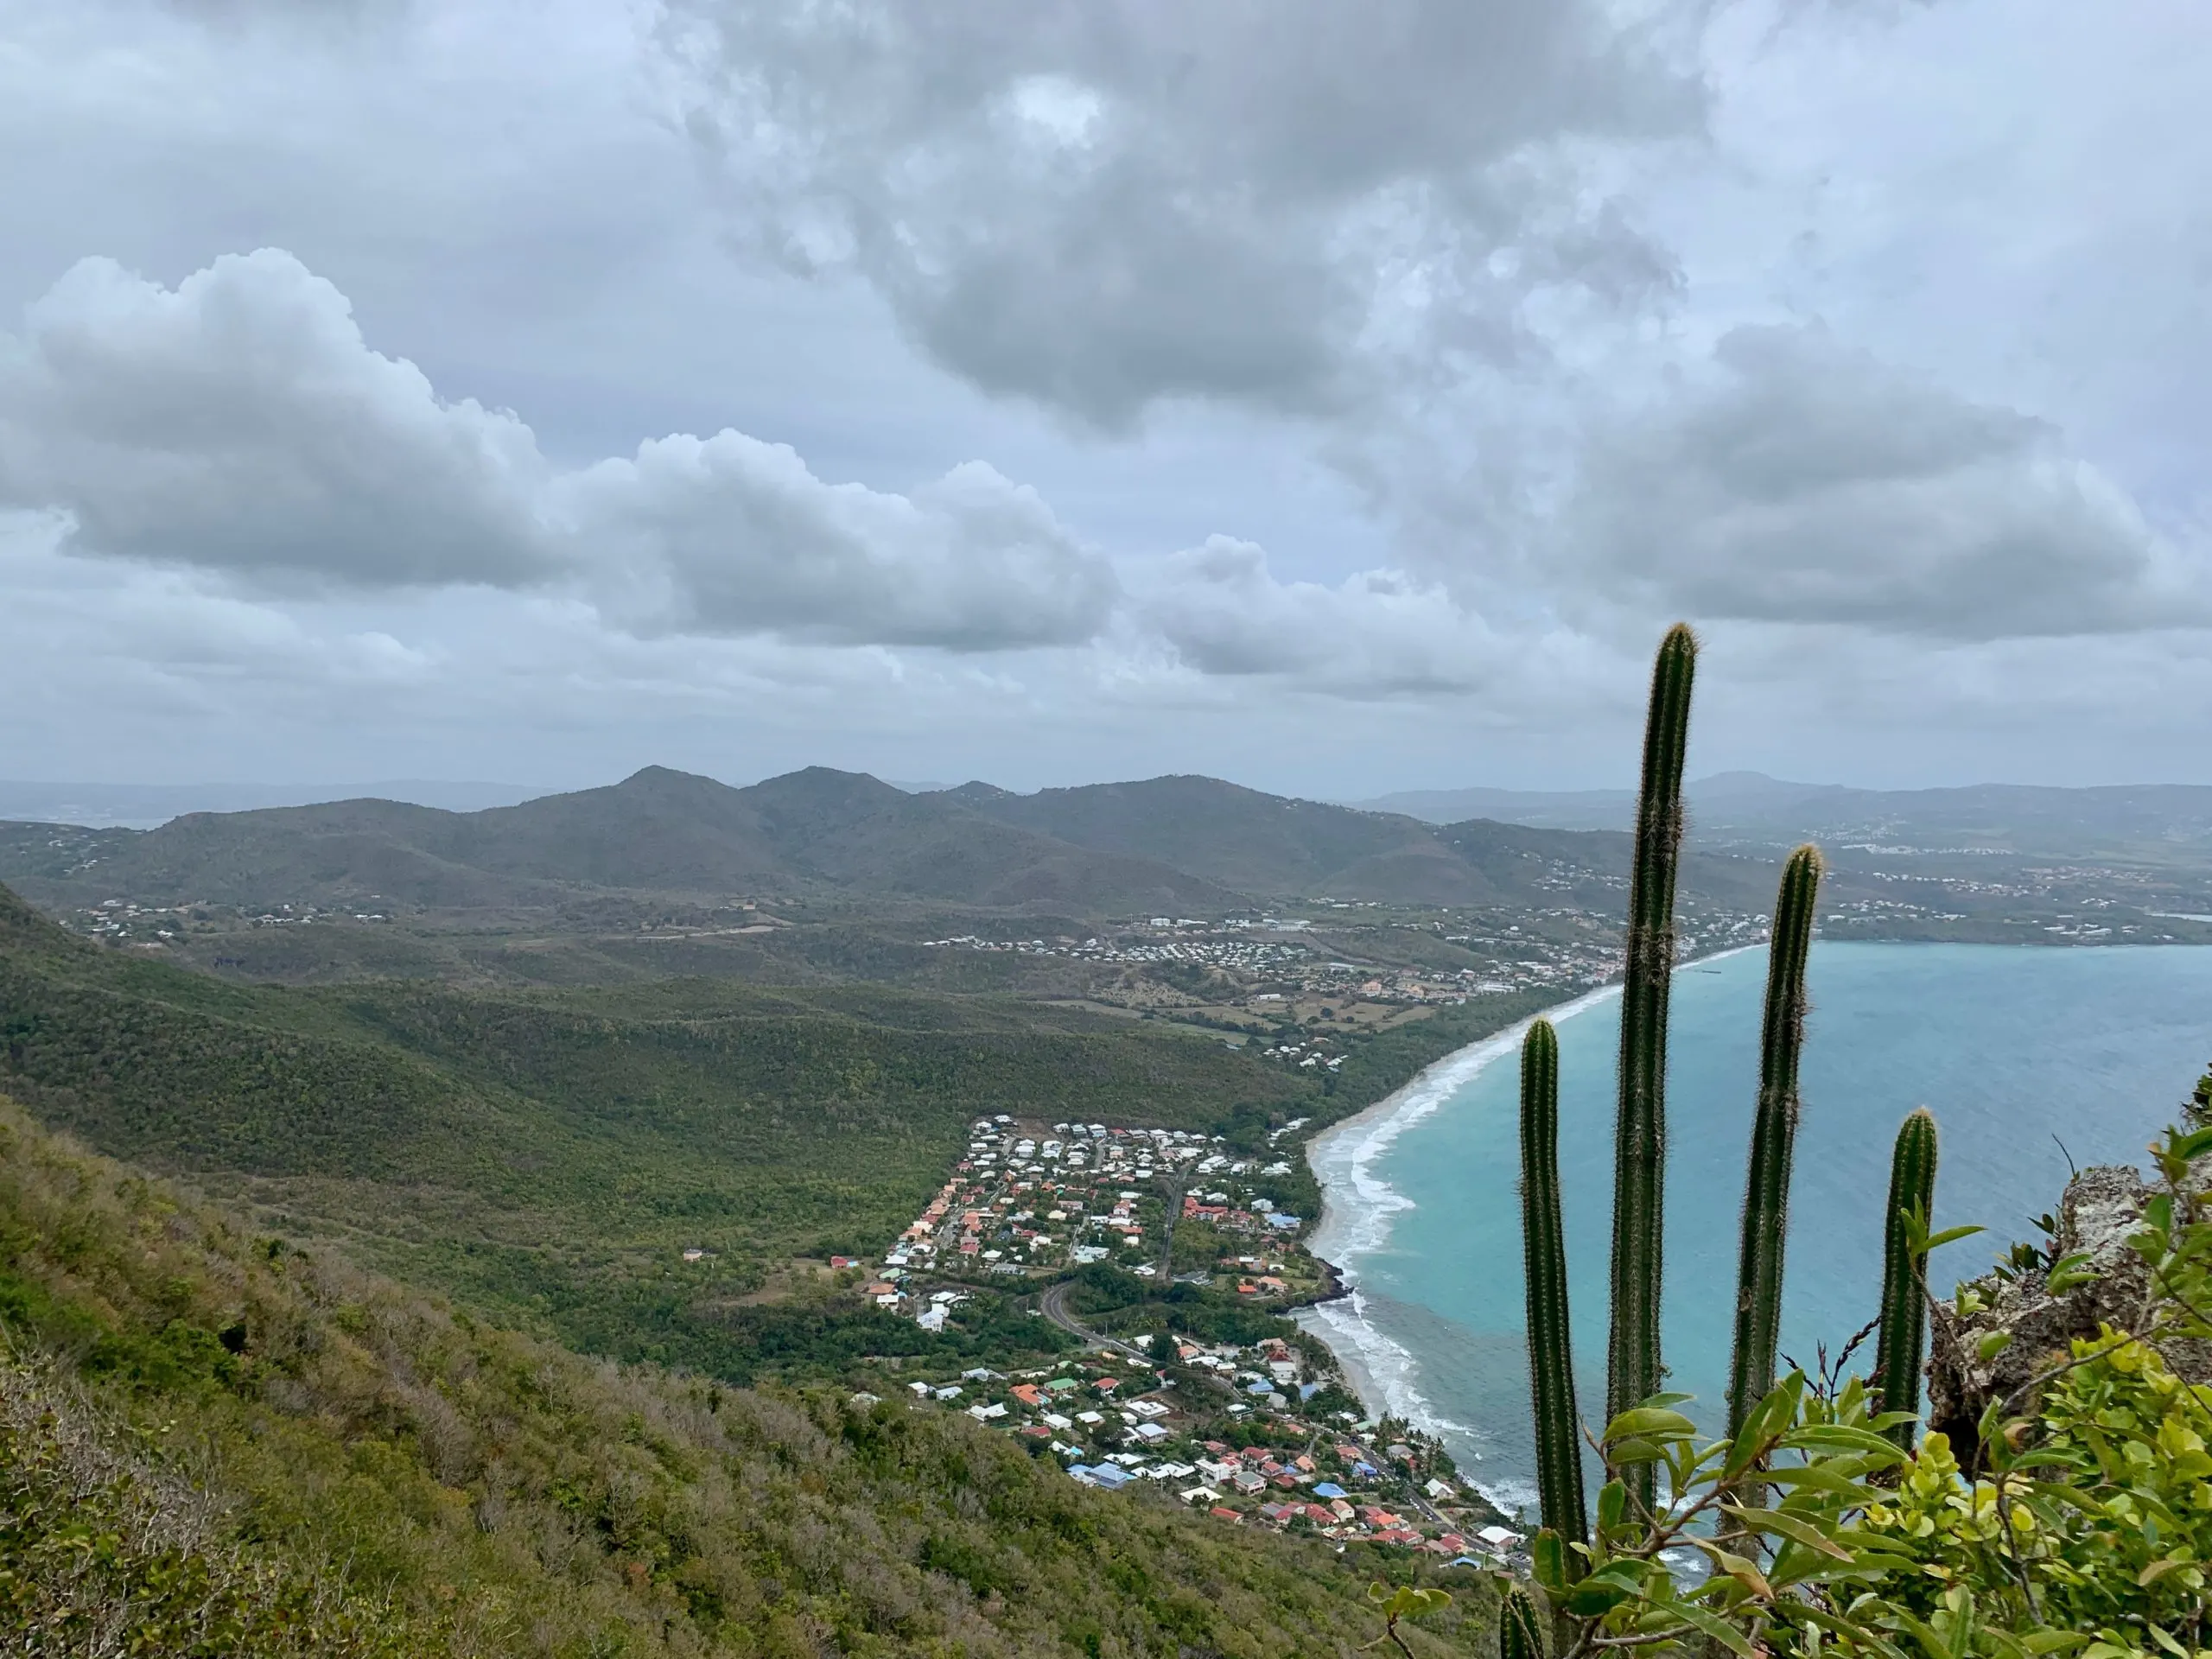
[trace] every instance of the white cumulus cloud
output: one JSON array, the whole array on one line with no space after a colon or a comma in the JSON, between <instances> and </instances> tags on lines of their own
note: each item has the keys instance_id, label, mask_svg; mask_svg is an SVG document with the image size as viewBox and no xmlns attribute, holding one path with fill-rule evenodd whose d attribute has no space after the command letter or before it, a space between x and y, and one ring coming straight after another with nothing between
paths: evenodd
<instances>
[{"instance_id":1,"label":"white cumulus cloud","mask_svg":"<svg viewBox=\"0 0 2212 1659\"><path fill-rule=\"evenodd\" d=\"M1109 565L1063 525L1037 493L974 461L905 494L819 479L794 451L726 429L705 439L679 433L577 470L549 464L529 426L512 412L442 397L415 364L380 355L365 342L345 296L287 251L224 257L168 289L101 258L83 260L30 308L21 336L0 341L0 505L65 514L76 552L214 571L266 589L365 589L476 584L510 588L574 587L594 595L609 618L643 632L760 634L846 644L911 644L975 652L1082 641L1104 626L1118 592Z\"/></svg>"}]
</instances>

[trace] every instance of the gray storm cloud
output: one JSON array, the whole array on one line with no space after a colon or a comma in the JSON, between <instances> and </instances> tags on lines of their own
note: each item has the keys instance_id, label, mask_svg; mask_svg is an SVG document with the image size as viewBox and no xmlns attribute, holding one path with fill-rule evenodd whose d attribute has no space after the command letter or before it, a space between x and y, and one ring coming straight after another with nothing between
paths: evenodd
<instances>
[{"instance_id":1,"label":"gray storm cloud","mask_svg":"<svg viewBox=\"0 0 2212 1659\"><path fill-rule=\"evenodd\" d=\"M1313 411L1372 395L1378 345L1510 354L1526 341L1516 313L1530 295L1556 286L1627 299L1671 280L1671 266L1575 172L1575 143L1692 131L1703 104L1676 37L1649 22L1630 28L1592 0L1376 0L1353 8L1322 0L1191 6L1159 0L988 0L957 5L880 0L799 8L760 0L677 0L672 30L695 73L690 125L721 162L740 240L796 270L855 270L886 296L909 332L938 361L989 391L1027 397L1102 426L1124 425L1155 399L1196 396ZM1700 8L1655 14L1677 28Z\"/></svg>"},{"instance_id":2,"label":"gray storm cloud","mask_svg":"<svg viewBox=\"0 0 2212 1659\"><path fill-rule=\"evenodd\" d=\"M2202 568L2154 531L2127 494L2069 450L2056 426L2011 410L1980 404L1844 346L1821 327L1739 327L1718 341L1710 366L1638 418L1616 417L1592 439L1559 530L1564 564L1597 592L1627 593L1701 617L1859 626L1964 640L2111 632L2201 624L2210 616Z\"/></svg>"}]
</instances>

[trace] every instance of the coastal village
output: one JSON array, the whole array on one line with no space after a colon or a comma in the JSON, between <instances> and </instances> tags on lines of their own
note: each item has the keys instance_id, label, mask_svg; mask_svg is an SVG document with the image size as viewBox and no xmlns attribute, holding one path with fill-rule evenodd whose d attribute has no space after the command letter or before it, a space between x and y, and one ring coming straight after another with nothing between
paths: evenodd
<instances>
[{"instance_id":1,"label":"coastal village","mask_svg":"<svg viewBox=\"0 0 2212 1659\"><path fill-rule=\"evenodd\" d=\"M1107 1262L1144 1280L1164 1275L1231 1293L1242 1305L1280 1312L1333 1289L1322 1267L1299 1243L1308 1222L1278 1207L1263 1189L1292 1169L1287 1156L1242 1156L1193 1132L1065 1122L1045 1124L1001 1115L977 1120L949 1179L874 1267L838 1257L831 1265L873 1274L857 1288L881 1307L936 1332L976 1287L1041 1287L1037 1312L1086 1338L1084 1355L1040 1369L1001 1372L984 1366L902 1382L913 1400L963 1412L1060 1464L1071 1479L1104 1490L1156 1490L1228 1525L1268 1527L1417 1550L1483 1567L1513 1562L1525 1540L1456 1470L1440 1443L1403 1423L1369 1418L1320 1344L1291 1328L1245 1343L1153 1332L1117 1338L1090 1332L1065 1309L1069 1271ZM1272 1132L1279 1142L1306 1126L1299 1118Z\"/></svg>"},{"instance_id":2,"label":"coastal village","mask_svg":"<svg viewBox=\"0 0 2212 1659\"><path fill-rule=\"evenodd\" d=\"M1357 1023L1376 1024L1417 1016L1425 1007L1531 989L1575 991L1605 984L1618 970L1616 919L1567 906L1498 912L1397 912L1373 904L1321 900L1306 915L1233 917L1215 920L1158 915L1113 934L1003 938L963 934L922 941L924 949L1010 953L1146 969L1179 965L1211 975L1209 994L1186 999L1256 1031L1274 1020L1311 1014L1318 999ZM1764 916L1715 911L1684 922L1681 937L1686 954L1706 954L1763 938ZM1320 912L1361 912L1360 927L1377 939L1376 949L1344 950L1346 920ZM1407 950L1446 946L1453 960L1412 967L1400 959Z\"/></svg>"}]
</instances>

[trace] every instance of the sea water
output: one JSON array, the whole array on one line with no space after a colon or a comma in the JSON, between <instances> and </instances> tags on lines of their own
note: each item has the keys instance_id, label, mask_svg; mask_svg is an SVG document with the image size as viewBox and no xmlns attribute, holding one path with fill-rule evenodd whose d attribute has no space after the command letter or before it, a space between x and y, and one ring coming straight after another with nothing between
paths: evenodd
<instances>
[{"instance_id":1,"label":"sea water","mask_svg":"<svg viewBox=\"0 0 2212 1659\"><path fill-rule=\"evenodd\" d=\"M2072 1165L2143 1161L2145 1144L2172 1120L2212 1054L2212 949L1989 947L1817 943L1812 955L1781 1350L1810 1369L1823 1344L1832 1357L1875 1313L1891 1141L1901 1117L1922 1103L1936 1112L1941 1136L1936 1224L1980 1224L1988 1232L1940 1249L1930 1269L1938 1289L1981 1271L2014 1240L2040 1238L2033 1218L2055 1208ZM1534 1503L1518 1198L1516 1030L1448 1058L1390 1101L1316 1141L1311 1154L1329 1199L1315 1249L1344 1269L1353 1294L1302 1316L1343 1357L1369 1403L1439 1431L1466 1473L1509 1510ZM1669 1058L1664 1346L1671 1387L1699 1396L1693 1413L1709 1424L1725 1386L1766 956L1763 948L1683 966L1674 978ZM1618 998L1607 990L1554 1011L1560 1043L1560 1159L1580 1403L1586 1419L1602 1415Z\"/></svg>"}]
</instances>

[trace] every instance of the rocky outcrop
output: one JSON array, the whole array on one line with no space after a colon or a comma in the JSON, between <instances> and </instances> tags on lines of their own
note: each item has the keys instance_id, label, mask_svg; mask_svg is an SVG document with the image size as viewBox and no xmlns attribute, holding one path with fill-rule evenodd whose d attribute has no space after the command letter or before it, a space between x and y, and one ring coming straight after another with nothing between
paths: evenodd
<instances>
[{"instance_id":1,"label":"rocky outcrop","mask_svg":"<svg viewBox=\"0 0 2212 1659\"><path fill-rule=\"evenodd\" d=\"M2050 1259L2085 1254L2091 1276L2054 1297L2042 1272L2028 1270L2011 1279L1991 1274L1973 1282L1985 1306L1962 1319L1951 1301L1938 1302L1933 1314L1927 1418L1929 1428L1945 1433L1962 1455L1977 1442L1977 1424L1990 1402L2023 1395L2006 1408L2014 1414L2029 1406L2024 1390L2034 1377L2065 1356L2072 1339L2095 1337L2102 1325L2140 1331L2152 1311L2148 1266L2126 1241L2141 1228L2144 1205L2153 1192L2135 1169L2099 1166L2080 1172L2069 1184L2060 1206ZM2192 1381L2212 1380L2212 1344L2183 1342L2160 1344L2169 1363ZM2012 1339L1986 1360L1980 1356L1985 1338L2002 1331Z\"/></svg>"}]
</instances>

